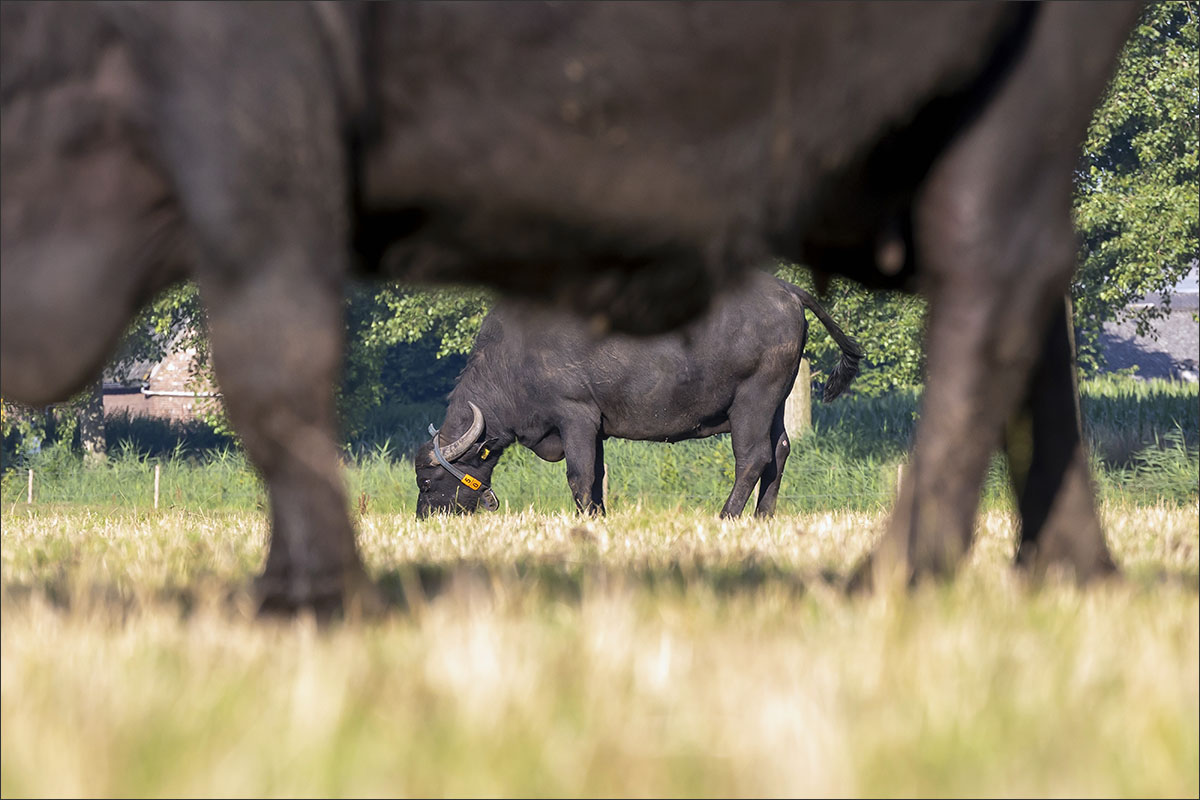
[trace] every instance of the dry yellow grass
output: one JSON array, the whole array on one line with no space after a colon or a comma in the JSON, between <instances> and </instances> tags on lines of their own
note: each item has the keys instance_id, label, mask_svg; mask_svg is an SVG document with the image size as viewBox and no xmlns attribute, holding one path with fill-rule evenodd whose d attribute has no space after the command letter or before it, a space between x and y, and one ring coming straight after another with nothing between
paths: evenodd
<instances>
[{"instance_id":1,"label":"dry yellow grass","mask_svg":"<svg viewBox=\"0 0 1200 800\"><path fill-rule=\"evenodd\" d=\"M265 520L253 513L105 514L12 506L3 509L0 704L0 789L5 797L33 795L899 795L1197 795L1200 737L1200 605L1197 594L1198 510L1106 508L1106 530L1128 579L1082 590L1062 583L1032 589L1007 566L1015 536L1009 514L987 514L971 559L956 582L899 595L845 598L821 579L822 572L844 573L882 531L882 516L835 513L722 523L707 514L622 513L600 521L529 514L415 522L407 516L367 515L359 539L370 568L405 607L371 624L316 627L311 620L256 622L237 589L255 572L263 555Z\"/></svg>"}]
</instances>

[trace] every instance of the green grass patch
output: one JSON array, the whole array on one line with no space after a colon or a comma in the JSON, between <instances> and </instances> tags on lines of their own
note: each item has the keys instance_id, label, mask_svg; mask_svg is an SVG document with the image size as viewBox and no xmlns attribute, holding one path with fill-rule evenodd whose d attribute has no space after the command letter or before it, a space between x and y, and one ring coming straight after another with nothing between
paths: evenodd
<instances>
[{"instance_id":1,"label":"green grass patch","mask_svg":"<svg viewBox=\"0 0 1200 800\"><path fill-rule=\"evenodd\" d=\"M1104 378L1082 384L1082 405L1099 494L1105 501L1194 505L1200 496L1200 454L1197 430L1200 398L1196 384ZM919 393L902 390L883 397L848 397L814 407L813 430L794 439L780 494L779 511L788 513L840 509L870 511L888 508L894 494L898 465L904 461L917 416ZM153 465L161 466L160 505L193 509L251 509L265 506L264 488L240 451L232 447L194 450L179 440L167 451L139 447L134 439L123 439L115 447L107 465L88 469L66 447L49 447L30 462L35 471L35 501L40 503L141 508L153 506ZM728 435L674 444L610 440L604 445L609 472L610 508L695 509L717 514L733 485L734 463ZM348 494L355 509L364 493L368 509L384 512L412 512L417 494L409 455L427 436L425 425L441 422L442 408L426 404L395 409L393 437L346 449ZM545 463L525 449L516 445L505 453L494 474L494 488L509 510L565 511L574 507L565 479L565 463ZM1012 503L1005 463L995 457L983 493L983 508L1010 508ZM8 469L0 480L0 497L6 503L20 502L26 495L26 472Z\"/></svg>"}]
</instances>

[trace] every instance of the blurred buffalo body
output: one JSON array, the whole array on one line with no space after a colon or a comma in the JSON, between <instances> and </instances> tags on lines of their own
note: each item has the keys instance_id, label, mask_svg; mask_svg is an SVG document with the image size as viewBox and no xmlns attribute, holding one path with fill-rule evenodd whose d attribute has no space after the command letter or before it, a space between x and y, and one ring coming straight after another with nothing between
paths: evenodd
<instances>
[{"instance_id":1,"label":"blurred buffalo body","mask_svg":"<svg viewBox=\"0 0 1200 800\"><path fill-rule=\"evenodd\" d=\"M928 387L905 488L873 565L906 575L951 569L968 545L988 455L1007 436L1023 517L1021 559L1037 566L1062 563L1083 577L1112 568L1096 516L1075 416L1068 320L1063 302L1076 254L1068 203L1078 146L1138 8L1124 4L456 3L4 3L0 7L2 270L0 391L14 400L42 404L73 394L96 374L137 309L168 283L189 277L198 281L208 312L215 366L232 419L269 488L273 535L260 587L265 608L332 607L369 593L347 514L334 434L333 389L342 354L341 286L350 271L417 280L479 283L572 309L619 330L655 334L694 317L728 281L759 260L778 255L873 285L918 289L929 299Z\"/></svg>"}]
</instances>

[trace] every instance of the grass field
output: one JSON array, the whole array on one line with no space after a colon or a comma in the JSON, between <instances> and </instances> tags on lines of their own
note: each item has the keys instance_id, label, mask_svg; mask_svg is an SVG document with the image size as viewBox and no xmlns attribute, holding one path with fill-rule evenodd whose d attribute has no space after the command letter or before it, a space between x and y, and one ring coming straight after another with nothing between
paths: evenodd
<instances>
[{"instance_id":1,"label":"grass field","mask_svg":"<svg viewBox=\"0 0 1200 800\"><path fill-rule=\"evenodd\" d=\"M265 493L259 480L237 451L183 447L142 421L112 428L126 443L102 467L84 468L65 447L48 447L22 467L36 470L34 502L26 505L27 470L7 469L0 484L0 795L17 796L651 795L1196 796L1200 791L1200 398L1195 385L1105 380L1084 383L1083 407L1106 531L1124 578L1081 589L1055 580L1032 587L1010 565L1016 536L1004 465L994 461L985 486L978 542L956 580L894 595L845 596L838 585L881 534L916 413L916 393L844 401L814 409L814 432L795 439L776 519L721 521L715 517L733 480L728 437L674 445L609 442L610 516L596 521L574 516L561 464L546 464L519 448L506 455L493 476L504 510L467 519L414 520L411 449L440 408L409 408L381 425L375 447L361 446L348 458L347 487L363 557L392 607L381 619L319 627L310 619L260 621L247 590L266 553ZM154 466L161 467L160 508L153 509Z\"/></svg>"},{"instance_id":2,"label":"grass field","mask_svg":"<svg viewBox=\"0 0 1200 800\"><path fill-rule=\"evenodd\" d=\"M985 513L973 555L956 581L894 596L844 597L823 576L843 574L882 531L880 512L827 512L722 522L706 512L621 512L599 521L531 512L418 523L408 514L369 513L359 520L363 557L397 607L381 621L319 629L309 620L257 622L243 589L264 557L265 521L255 511L120 511L16 504L3 506L0 724L0 791L4 796L375 795L1002 795L1195 796L1200 789L1200 632L1198 511L1195 507L1105 506L1105 525L1126 579L1081 590L1059 582L1033 589L1007 566L1015 542L1011 516L998 510Z\"/></svg>"}]
</instances>

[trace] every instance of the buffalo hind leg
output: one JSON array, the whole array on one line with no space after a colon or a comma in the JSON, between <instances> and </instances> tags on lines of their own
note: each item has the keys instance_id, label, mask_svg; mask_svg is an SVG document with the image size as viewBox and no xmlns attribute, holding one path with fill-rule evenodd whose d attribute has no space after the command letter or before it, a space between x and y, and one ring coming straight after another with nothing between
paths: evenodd
<instances>
[{"instance_id":1,"label":"buffalo hind leg","mask_svg":"<svg viewBox=\"0 0 1200 800\"><path fill-rule=\"evenodd\" d=\"M735 482L730 494L720 513L723 518L740 516L755 486L760 480L768 466L774 459L774 440L764 433L761 418L745 409L749 404L739 405L736 400L730 411L731 437L735 463Z\"/></svg>"},{"instance_id":2,"label":"buffalo hind leg","mask_svg":"<svg viewBox=\"0 0 1200 800\"><path fill-rule=\"evenodd\" d=\"M990 455L999 443L1003 424L1011 410L1004 404L1007 387L1025 385L1025 372L1020 356L1006 363L986 356L998 349L994 337L998 327L987 320L999 305L999 293L976 295L961 285L930 301L928 336L928 379L907 476L889 522L887 533L872 557L876 574L870 577L890 583L928 575L949 576L971 545L980 492Z\"/></svg>"},{"instance_id":3,"label":"buffalo hind leg","mask_svg":"<svg viewBox=\"0 0 1200 800\"><path fill-rule=\"evenodd\" d=\"M969 180L934 186L919 222L929 309L927 332L927 381L908 471L883 540L854 582L903 582L925 575L950 575L972 543L979 497L990 456L1001 443L1005 425L1024 397L1054 307L1067 288L1074 257L1073 237L1067 212L1069 195L1029 180L1020 200L1004 206L1018 211L1006 214L990 203L1006 194L978 186L966 191ZM1032 224L1022 216L1027 211L1038 215L1042 236L1025 240L1007 235L1007 231Z\"/></svg>"},{"instance_id":4,"label":"buffalo hind leg","mask_svg":"<svg viewBox=\"0 0 1200 800\"><path fill-rule=\"evenodd\" d=\"M375 603L375 596L360 561L350 523L336 446L333 387L340 365L342 341L341 299L333 283L307 279L290 265L272 264L200 285L209 311L214 365L231 420L241 436L248 455L265 479L270 497L271 535L265 568L256 585L263 612L288 612L308 607L322 616L343 609L354 612L362 602Z\"/></svg>"},{"instance_id":5,"label":"buffalo hind leg","mask_svg":"<svg viewBox=\"0 0 1200 800\"><path fill-rule=\"evenodd\" d=\"M1006 449L1021 518L1021 539L1018 551L1018 563L1038 576L1051 568L1065 568L1081 581L1117 571L1110 554L1095 509L1091 477L1082 436L1075 371L1069 301L1065 299L1054 315L1024 402L1006 431Z\"/></svg>"},{"instance_id":6,"label":"buffalo hind leg","mask_svg":"<svg viewBox=\"0 0 1200 800\"><path fill-rule=\"evenodd\" d=\"M759 494L755 512L756 516L766 516L774 513L780 488L783 471L790 452L790 442L784 426L784 404L780 404L772 421L771 438L773 445L773 458L763 470L759 488Z\"/></svg>"},{"instance_id":7,"label":"buffalo hind leg","mask_svg":"<svg viewBox=\"0 0 1200 800\"><path fill-rule=\"evenodd\" d=\"M884 538L872 556L869 574L875 581L951 573L971 542L981 486L991 452L1001 444L1006 424L1031 391L1029 383L1055 313L1069 287L1078 250L1071 218L1072 174L1093 107L1110 75L1112 63L1138 9L1120 4L1083 5L1062 3L1040 8L1021 55L997 81L990 99L954 138L928 171L913 202L913 240L923 294L928 298L927 383L909 471ZM1070 501L1061 506L1064 527L1081 523L1072 516L1089 507ZM1085 22L1096 34L1095 40L1077 40L1064 33ZM1081 493L1084 473L1081 467L1067 470ZM1060 437L1044 441L1048 451L1068 441ZM1069 71L1047 68L1066 59L1074 65ZM1038 468L1049 468L1054 460L1047 451ZM1086 511L1083 522L1093 524L1094 512ZM1034 414L1048 424L1045 411ZM1050 546L1043 533L1040 549Z\"/></svg>"}]
</instances>

